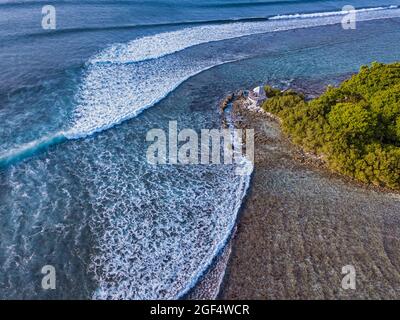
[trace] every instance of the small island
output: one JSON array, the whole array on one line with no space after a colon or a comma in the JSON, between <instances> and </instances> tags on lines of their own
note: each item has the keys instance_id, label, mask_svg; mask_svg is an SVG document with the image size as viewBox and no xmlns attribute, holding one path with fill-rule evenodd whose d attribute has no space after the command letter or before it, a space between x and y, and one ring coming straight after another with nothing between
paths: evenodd
<instances>
[{"instance_id":1,"label":"small island","mask_svg":"<svg viewBox=\"0 0 400 320\"><path fill-rule=\"evenodd\" d=\"M363 66L358 74L345 81L337 88L330 86L320 97L307 101L303 94L290 90L283 91L265 85L265 91L268 98L261 106L263 110L276 116L281 119L282 129L290 138L293 143L302 147L305 151L317 154L326 162L329 168L363 182L400 191L400 63L386 64L374 63L370 66Z\"/></svg>"}]
</instances>

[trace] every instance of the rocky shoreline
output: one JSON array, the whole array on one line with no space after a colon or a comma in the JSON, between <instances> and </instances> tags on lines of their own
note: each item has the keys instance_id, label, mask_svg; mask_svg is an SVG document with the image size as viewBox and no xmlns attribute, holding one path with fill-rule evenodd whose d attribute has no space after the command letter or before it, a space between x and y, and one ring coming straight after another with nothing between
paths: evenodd
<instances>
[{"instance_id":1,"label":"rocky shoreline","mask_svg":"<svg viewBox=\"0 0 400 320\"><path fill-rule=\"evenodd\" d=\"M293 145L282 135L278 121L267 114L246 108L243 97L236 95L231 112L236 127L241 128L255 129L255 167L250 191L242 208L237 231L233 240L232 251L219 297L225 299L400 299L400 204L400 196L351 181L326 169L322 159L304 153ZM356 290L346 290L342 288L342 266L353 265L356 271Z\"/></svg>"}]
</instances>

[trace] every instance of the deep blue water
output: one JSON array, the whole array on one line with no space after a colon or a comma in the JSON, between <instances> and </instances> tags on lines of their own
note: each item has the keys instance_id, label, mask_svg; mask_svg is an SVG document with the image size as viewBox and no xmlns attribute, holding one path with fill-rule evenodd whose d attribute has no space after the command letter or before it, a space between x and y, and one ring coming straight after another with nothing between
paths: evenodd
<instances>
[{"instance_id":1,"label":"deep blue water","mask_svg":"<svg viewBox=\"0 0 400 320\"><path fill-rule=\"evenodd\" d=\"M167 128L169 121L178 121L179 128L217 128L221 126L217 103L229 91L268 82L281 86L293 81L330 83L345 74L357 71L360 65L376 61L391 62L399 59L400 10L395 8L360 12L356 30L343 30L338 23L342 17L325 13L340 10L348 1L49 1L0 1L0 298L176 298L186 292L207 268L230 234L249 179L234 175L235 165L207 166L150 166L146 160L146 133L153 128ZM41 29L41 7L46 4L53 4L57 11L57 30L47 31ZM57 272L57 290L46 291L41 288L41 267L48 264L54 265ZM357 8L387 7L400 1L352 1Z\"/></svg>"}]
</instances>

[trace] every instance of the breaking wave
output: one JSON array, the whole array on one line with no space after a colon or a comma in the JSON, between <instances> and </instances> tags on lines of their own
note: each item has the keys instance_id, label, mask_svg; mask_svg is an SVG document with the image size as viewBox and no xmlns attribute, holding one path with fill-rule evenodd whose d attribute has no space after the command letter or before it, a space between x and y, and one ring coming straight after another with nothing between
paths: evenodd
<instances>
[{"instance_id":1,"label":"breaking wave","mask_svg":"<svg viewBox=\"0 0 400 320\"><path fill-rule=\"evenodd\" d=\"M79 104L76 109L74 122L70 130L65 133L68 138L81 138L109 128L125 120L136 116L142 111L158 102L188 78L193 76L208 68L227 62L216 59L205 62L185 64L179 64L179 60L165 58L168 56L193 46L256 34L341 23L341 12L306 14L297 19L286 17L281 17L271 21L257 22L242 22L219 25L209 25L195 27L143 37L124 44L115 45L94 56L89 62L87 72L83 80L79 96ZM400 17L400 10L393 6L358 10L358 21L396 17Z\"/></svg>"}]
</instances>

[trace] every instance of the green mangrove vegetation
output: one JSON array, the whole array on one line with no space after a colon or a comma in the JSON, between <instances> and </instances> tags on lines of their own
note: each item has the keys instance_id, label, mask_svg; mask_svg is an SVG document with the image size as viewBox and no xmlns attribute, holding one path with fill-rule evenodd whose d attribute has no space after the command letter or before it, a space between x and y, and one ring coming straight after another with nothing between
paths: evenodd
<instances>
[{"instance_id":1,"label":"green mangrove vegetation","mask_svg":"<svg viewBox=\"0 0 400 320\"><path fill-rule=\"evenodd\" d=\"M282 92L269 86L264 87L268 98L261 107L266 111L275 114L282 120L283 131L291 138L294 143L301 146L307 151L311 151L317 154L323 155L329 167L341 173L366 183L400 190L400 63L384 64L375 62L370 66L363 66L358 73L342 83L339 87L329 86L321 96L307 102L303 95L291 90Z\"/></svg>"}]
</instances>

